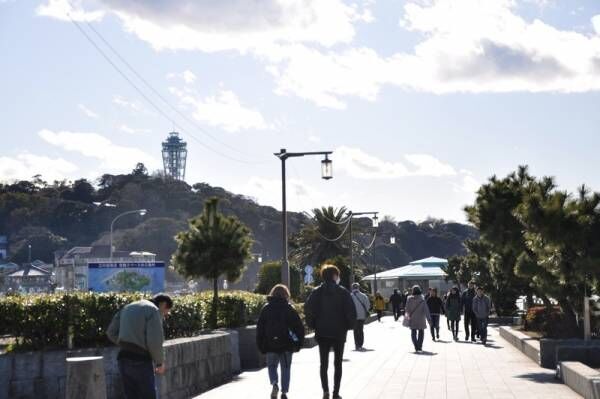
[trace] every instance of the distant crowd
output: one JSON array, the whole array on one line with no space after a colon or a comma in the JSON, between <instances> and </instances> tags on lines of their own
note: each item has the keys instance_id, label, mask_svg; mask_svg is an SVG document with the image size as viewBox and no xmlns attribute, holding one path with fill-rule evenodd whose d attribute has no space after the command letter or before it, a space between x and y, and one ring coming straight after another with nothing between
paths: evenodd
<instances>
[{"instance_id":1,"label":"distant crowd","mask_svg":"<svg viewBox=\"0 0 600 399\"><path fill-rule=\"evenodd\" d=\"M412 290L402 293L397 290L387 299L377 292L372 300L360 290L360 286L354 283L350 292L340 285L340 270L334 265L324 265L320 271L323 283L310 294L304 306L306 324L314 331L319 350L320 366L320 377L323 399L340 399L344 348L348 331L353 329L355 350L364 352L364 325L374 310L380 323L386 307L390 303L396 323L402 318L402 325L411 330L411 338L416 353L422 352L427 324L433 341L440 340L440 316L444 315L454 340L458 341L460 319L464 317L465 340L475 342L479 339L483 345L487 345L487 328L491 304L483 289L471 282L461 294L457 286L440 298L437 289L431 287L424 296L419 285L412 286ZM174 302L168 295L160 294L149 300L136 301L126 306L115 315L107 330L108 338L119 346L118 363L126 399L156 399L155 374L165 373L163 347L164 338L162 324L163 318L169 314ZM287 399L290 386L292 358L303 346L305 335L305 328L299 315L290 302L290 293L286 285L278 284L273 287L260 314L257 326L256 342L259 350L266 355L267 367L272 399ZM333 352L334 379L332 391L329 384L328 373L330 352Z\"/></svg>"}]
</instances>

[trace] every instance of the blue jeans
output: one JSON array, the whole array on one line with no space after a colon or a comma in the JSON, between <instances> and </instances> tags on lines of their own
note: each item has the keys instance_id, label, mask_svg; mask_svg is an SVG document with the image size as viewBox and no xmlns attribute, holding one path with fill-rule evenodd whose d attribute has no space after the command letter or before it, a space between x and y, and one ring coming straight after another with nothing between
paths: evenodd
<instances>
[{"instance_id":1,"label":"blue jeans","mask_svg":"<svg viewBox=\"0 0 600 399\"><path fill-rule=\"evenodd\" d=\"M436 331L439 338L439 332L440 328L439 324L440 320L440 314L431 314L431 320L430 329L433 340L435 340L436 336Z\"/></svg>"},{"instance_id":2,"label":"blue jeans","mask_svg":"<svg viewBox=\"0 0 600 399\"><path fill-rule=\"evenodd\" d=\"M118 365L124 390L125 397L128 399L156 399L157 395L155 381L154 366L152 360L135 360L127 358L119 358Z\"/></svg>"},{"instance_id":3,"label":"blue jeans","mask_svg":"<svg viewBox=\"0 0 600 399\"><path fill-rule=\"evenodd\" d=\"M291 365L292 359L292 353L290 352L276 353L270 352L266 354L267 366L271 385L275 384L279 384L278 371L278 366L281 365L281 392L286 394L289 390Z\"/></svg>"},{"instance_id":4,"label":"blue jeans","mask_svg":"<svg viewBox=\"0 0 600 399\"><path fill-rule=\"evenodd\" d=\"M488 320L490 320L486 317L487 318L479 318L477 319L478 325L478 329L480 336L481 341L486 344L487 338L487 330Z\"/></svg>"},{"instance_id":5,"label":"blue jeans","mask_svg":"<svg viewBox=\"0 0 600 399\"><path fill-rule=\"evenodd\" d=\"M415 350L422 350L423 343L424 339L424 330L422 329L411 329L411 337Z\"/></svg>"}]
</instances>

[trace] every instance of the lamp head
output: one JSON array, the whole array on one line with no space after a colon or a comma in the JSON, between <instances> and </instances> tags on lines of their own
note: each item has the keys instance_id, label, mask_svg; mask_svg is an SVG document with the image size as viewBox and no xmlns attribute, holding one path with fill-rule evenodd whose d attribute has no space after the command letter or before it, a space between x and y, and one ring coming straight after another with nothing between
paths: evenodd
<instances>
[{"instance_id":1,"label":"lamp head","mask_svg":"<svg viewBox=\"0 0 600 399\"><path fill-rule=\"evenodd\" d=\"M139 215L141 216L145 216L147 214L147 210L146 209L143 209L139 210Z\"/></svg>"},{"instance_id":2,"label":"lamp head","mask_svg":"<svg viewBox=\"0 0 600 399\"><path fill-rule=\"evenodd\" d=\"M328 155L325 155L325 159L322 160L321 163L322 178L325 180L333 179L332 162L329 158L328 160Z\"/></svg>"}]
</instances>

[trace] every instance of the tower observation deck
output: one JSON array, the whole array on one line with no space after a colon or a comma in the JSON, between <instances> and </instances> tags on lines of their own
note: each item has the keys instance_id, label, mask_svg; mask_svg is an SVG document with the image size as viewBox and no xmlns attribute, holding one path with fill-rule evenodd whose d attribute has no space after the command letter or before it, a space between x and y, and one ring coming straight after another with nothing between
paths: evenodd
<instances>
[{"instance_id":1,"label":"tower observation deck","mask_svg":"<svg viewBox=\"0 0 600 399\"><path fill-rule=\"evenodd\" d=\"M162 144L162 155L165 174L177 180L184 180L185 178L187 151L187 143L180 138L178 132L171 132L166 140Z\"/></svg>"}]
</instances>

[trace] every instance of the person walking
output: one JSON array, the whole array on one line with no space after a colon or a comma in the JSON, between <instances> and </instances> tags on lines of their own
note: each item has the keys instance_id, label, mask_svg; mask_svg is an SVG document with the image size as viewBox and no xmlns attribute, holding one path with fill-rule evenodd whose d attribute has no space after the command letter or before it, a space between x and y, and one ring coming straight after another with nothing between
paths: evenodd
<instances>
[{"instance_id":1,"label":"person walking","mask_svg":"<svg viewBox=\"0 0 600 399\"><path fill-rule=\"evenodd\" d=\"M357 283L352 283L352 299L355 307L356 315L356 321L354 327L354 335L355 349L358 351L363 351L364 339L364 327L365 321L369 316L369 310L371 306L368 296L360 291L360 285Z\"/></svg>"},{"instance_id":2,"label":"person walking","mask_svg":"<svg viewBox=\"0 0 600 399\"><path fill-rule=\"evenodd\" d=\"M405 315L408 319L408 325L411 330L411 338L416 352L422 351L424 336L424 331L428 321L431 326L431 319L427 305L422 293L421 288L417 285L415 285L412 290L412 294L407 301L405 311Z\"/></svg>"},{"instance_id":3,"label":"person walking","mask_svg":"<svg viewBox=\"0 0 600 399\"><path fill-rule=\"evenodd\" d=\"M454 286L451 290L446 299L445 306L447 320L449 321L454 341L458 341L458 335L460 319L461 311L461 300L459 292L458 287Z\"/></svg>"},{"instance_id":4,"label":"person walking","mask_svg":"<svg viewBox=\"0 0 600 399\"><path fill-rule=\"evenodd\" d=\"M470 281L468 284L468 288L462 293L461 300L461 304L464 316L465 337L465 341L469 341L469 334L472 342L476 342L475 338L477 331L477 321L475 315L473 314L472 307L473 298L476 296L475 285L475 281Z\"/></svg>"},{"instance_id":5,"label":"person walking","mask_svg":"<svg viewBox=\"0 0 600 399\"><path fill-rule=\"evenodd\" d=\"M374 310L376 311L378 322L381 322L381 319L383 315L383 313L385 309L385 300L382 295L378 292L375 294L374 303Z\"/></svg>"},{"instance_id":6,"label":"person walking","mask_svg":"<svg viewBox=\"0 0 600 399\"><path fill-rule=\"evenodd\" d=\"M487 342L487 328L489 317L491 310L491 301L488 296L484 295L484 291L483 287L477 287L477 295L473 299L472 306L472 310L474 314L477 319L478 329L481 341L485 346Z\"/></svg>"},{"instance_id":7,"label":"person walking","mask_svg":"<svg viewBox=\"0 0 600 399\"><path fill-rule=\"evenodd\" d=\"M433 341L440 338L439 334L440 326L440 317L444 312L444 308L443 303L441 299L438 295L438 291L437 288L432 288L430 292L430 296L427 300L427 305L430 315L431 321L430 325L430 329Z\"/></svg>"},{"instance_id":8,"label":"person walking","mask_svg":"<svg viewBox=\"0 0 600 399\"><path fill-rule=\"evenodd\" d=\"M297 312L289 302L290 298L290 293L286 285L278 284L271 289L266 304L261 311L258 319L256 333L256 342L260 352L266 355L269 378L272 389L271 398L276 399L279 392L279 384L278 367L281 367L281 399L287 399L290 383L292 356L293 352L298 352L303 344L305 332L303 324Z\"/></svg>"},{"instance_id":9,"label":"person walking","mask_svg":"<svg viewBox=\"0 0 600 399\"><path fill-rule=\"evenodd\" d=\"M150 300L141 300L130 303L115 314L107 329L107 337L120 348L117 359L125 396L128 399L153 399L157 398L155 379L155 374L165 374L165 362L163 348L164 339L163 326L163 320L169 313L173 306L173 302L170 296L163 294L158 294Z\"/></svg>"},{"instance_id":10,"label":"person walking","mask_svg":"<svg viewBox=\"0 0 600 399\"><path fill-rule=\"evenodd\" d=\"M393 294L390 296L389 301L392 305L392 308L395 322L396 320L397 322L401 315L401 309L403 301L403 296L400 294L398 289L394 289Z\"/></svg>"},{"instance_id":11,"label":"person walking","mask_svg":"<svg viewBox=\"0 0 600 399\"><path fill-rule=\"evenodd\" d=\"M319 347L320 361L320 376L324 399L329 399L328 367L329 359L329 353L332 349L334 353L334 380L333 399L342 399L339 395L342 375L342 361L347 331L353 329L357 317L355 307L350 294L345 288L339 285L340 279L340 271L335 265L323 265L320 272L323 283L312 292L305 303L305 314L307 325L315 331L315 337Z\"/></svg>"}]
</instances>

